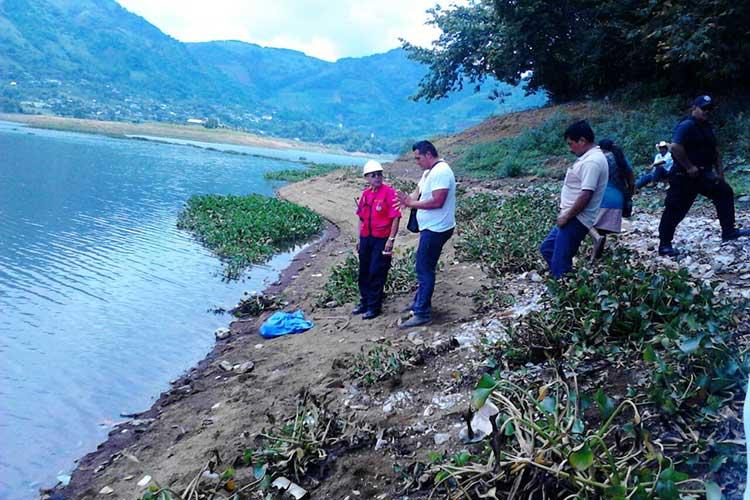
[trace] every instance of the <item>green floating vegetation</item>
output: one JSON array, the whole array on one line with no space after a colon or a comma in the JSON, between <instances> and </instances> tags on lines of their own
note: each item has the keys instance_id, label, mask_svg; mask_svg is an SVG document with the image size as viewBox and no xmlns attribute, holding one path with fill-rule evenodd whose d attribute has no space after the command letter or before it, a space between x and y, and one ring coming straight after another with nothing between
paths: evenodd
<instances>
[{"instance_id":1,"label":"green floating vegetation","mask_svg":"<svg viewBox=\"0 0 750 500\"><path fill-rule=\"evenodd\" d=\"M178 228L193 232L198 239L224 261L224 275L226 280L237 279L248 266L265 262L273 255L309 239L323 229L323 220L319 215L308 209L289 202L256 194L245 196L225 195L197 195L190 198L179 215L177 224Z\"/></svg>"},{"instance_id":2,"label":"green floating vegetation","mask_svg":"<svg viewBox=\"0 0 750 500\"><path fill-rule=\"evenodd\" d=\"M557 196L552 189L538 188L531 192L504 199L494 194L479 194L460 200L457 214L459 235L456 247L460 259L480 262L483 268L492 275L508 272L521 272L544 268L544 263L538 249L541 242L552 227L557 213Z\"/></svg>"},{"instance_id":3,"label":"green floating vegetation","mask_svg":"<svg viewBox=\"0 0 750 500\"><path fill-rule=\"evenodd\" d=\"M295 182L314 177L322 176L335 171L343 169L348 170L352 170L357 167L351 166L345 166L334 164L308 164L305 168L287 169L269 172L264 173L264 178L268 180Z\"/></svg>"}]
</instances>

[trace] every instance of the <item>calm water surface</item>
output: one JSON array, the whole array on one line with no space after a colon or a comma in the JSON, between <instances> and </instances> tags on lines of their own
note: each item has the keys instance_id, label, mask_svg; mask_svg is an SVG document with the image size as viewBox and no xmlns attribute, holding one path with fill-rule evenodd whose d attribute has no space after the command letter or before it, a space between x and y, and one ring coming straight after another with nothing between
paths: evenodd
<instances>
[{"instance_id":1,"label":"calm water surface","mask_svg":"<svg viewBox=\"0 0 750 500\"><path fill-rule=\"evenodd\" d=\"M287 161L230 154L192 147L41 130L0 122L0 499L32 499L40 486L54 485L57 475L71 472L74 460L103 442L113 422L122 421L118 414L146 410L170 381L205 356L213 345L213 330L228 323L229 317L210 314L210 308L235 304L244 291L259 290L276 279L293 254L281 254L266 265L253 268L243 282L227 284L220 280L220 262L175 225L178 211L190 195L202 193L272 194L274 186L263 179L263 172L303 166ZM364 163L360 158L267 150L263 154L347 164Z\"/></svg>"}]
</instances>

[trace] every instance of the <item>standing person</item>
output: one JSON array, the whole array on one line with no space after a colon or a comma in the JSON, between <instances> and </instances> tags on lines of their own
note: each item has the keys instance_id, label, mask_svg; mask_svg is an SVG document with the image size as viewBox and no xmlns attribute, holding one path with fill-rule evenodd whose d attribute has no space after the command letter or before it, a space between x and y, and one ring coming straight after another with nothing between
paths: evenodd
<instances>
[{"instance_id":1,"label":"standing person","mask_svg":"<svg viewBox=\"0 0 750 500\"><path fill-rule=\"evenodd\" d=\"M675 128L670 149L675 163L669 175L669 187L665 201L665 209L662 215L659 230L660 243L658 250L658 255L669 256L679 255L680 251L672 247L672 242L677 225L684 219L699 193L710 199L715 206L722 230L722 241L727 241L750 235L750 230L735 228L734 192L724 179L723 164L715 135L709 120L714 104L711 96L703 95L696 98L693 102L690 116L682 120Z\"/></svg>"},{"instance_id":2,"label":"standing person","mask_svg":"<svg viewBox=\"0 0 750 500\"><path fill-rule=\"evenodd\" d=\"M600 257L603 251L607 234L617 234L621 233L622 220L625 206L632 198L634 187L634 177L632 168L621 148L608 138L599 142L599 146L608 162L608 181L596 219L590 233L595 241L592 252L592 260Z\"/></svg>"},{"instance_id":3,"label":"standing person","mask_svg":"<svg viewBox=\"0 0 750 500\"><path fill-rule=\"evenodd\" d=\"M563 134L570 151L579 157L567 171L561 193L560 210L555 226L540 245L540 251L548 264L554 278L558 279L572 269L572 261L578 250L581 243L593 225L608 182L608 163L600 148L595 142L594 132L586 121L582 120L570 125Z\"/></svg>"},{"instance_id":4,"label":"standing person","mask_svg":"<svg viewBox=\"0 0 750 500\"><path fill-rule=\"evenodd\" d=\"M661 141L655 145L658 151L654 158L653 162L649 168L653 169L652 171L639 177L634 188L640 189L652 182L656 183L667 176L673 165L673 160L670 152L669 151L669 144L665 141Z\"/></svg>"},{"instance_id":5,"label":"standing person","mask_svg":"<svg viewBox=\"0 0 750 500\"><path fill-rule=\"evenodd\" d=\"M360 302L351 314L363 314L363 319L372 319L378 316L382 310L383 292L391 262L391 257L396 235L398 231L401 214L396 207L396 191L391 187L383 183L383 167L378 161L369 160L364 164L363 173L369 184L362 193L358 203L357 214L360 219L360 235L357 247L359 258L359 268L358 283L360 294Z\"/></svg>"},{"instance_id":6,"label":"standing person","mask_svg":"<svg viewBox=\"0 0 750 500\"><path fill-rule=\"evenodd\" d=\"M448 163L438 157L438 153L434 145L428 141L419 141L412 146L415 160L418 166L424 170L417 188L411 195L401 192L397 193L399 204L405 207L416 208L420 235L416 259L416 270L418 286L411 309L412 317L400 325L402 329L421 325L431 321L431 301L435 284L436 267L443 247L453 234L455 226L456 192L456 184L454 174Z\"/></svg>"}]
</instances>

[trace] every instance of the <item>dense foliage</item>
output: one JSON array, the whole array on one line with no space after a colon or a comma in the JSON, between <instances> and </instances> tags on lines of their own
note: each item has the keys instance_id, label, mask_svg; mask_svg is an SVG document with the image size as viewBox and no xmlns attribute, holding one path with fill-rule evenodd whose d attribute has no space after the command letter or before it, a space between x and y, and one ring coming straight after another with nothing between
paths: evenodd
<instances>
[{"instance_id":1,"label":"dense foliage","mask_svg":"<svg viewBox=\"0 0 750 500\"><path fill-rule=\"evenodd\" d=\"M255 194L246 196L234 196L208 195L192 196L179 216L178 227L193 232L198 239L225 261L225 278L236 280L247 266L265 262L274 254L289 248L310 238L322 229L323 221L321 217L308 209L283 200Z\"/></svg>"},{"instance_id":2,"label":"dense foliage","mask_svg":"<svg viewBox=\"0 0 750 500\"><path fill-rule=\"evenodd\" d=\"M694 0L687 2L660 2L637 0L593 2L589 0L573 0L562 2L550 0L470 0L467 5L430 9L431 23L443 31L431 49L421 48L404 42L403 46L413 59L429 66L430 71L422 81L416 97L428 100L439 99L462 88L466 80L479 85L492 78L515 85L527 77L529 90L544 89L556 101L607 93L631 85L637 86L641 95L663 94L684 91L744 89L750 82L750 75L744 70L750 62L750 45L744 42L750 33L750 3L725 0Z\"/></svg>"}]
</instances>

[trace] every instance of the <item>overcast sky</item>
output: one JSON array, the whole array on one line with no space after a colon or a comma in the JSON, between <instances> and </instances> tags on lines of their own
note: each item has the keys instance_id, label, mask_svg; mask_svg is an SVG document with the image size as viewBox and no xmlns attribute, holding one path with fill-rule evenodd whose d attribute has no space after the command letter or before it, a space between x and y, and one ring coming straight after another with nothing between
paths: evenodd
<instances>
[{"instance_id":1,"label":"overcast sky","mask_svg":"<svg viewBox=\"0 0 750 500\"><path fill-rule=\"evenodd\" d=\"M164 32L181 41L240 40L270 47L288 48L302 51L309 55L331 61L344 57L355 57L384 52L399 46L398 38L402 37L413 43L426 46L437 36L437 30L424 24L427 19L426 10L434 6L439 0L218 0L117 0L121 5L144 18ZM439 2L447 6L446 0Z\"/></svg>"}]
</instances>

